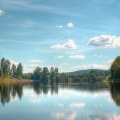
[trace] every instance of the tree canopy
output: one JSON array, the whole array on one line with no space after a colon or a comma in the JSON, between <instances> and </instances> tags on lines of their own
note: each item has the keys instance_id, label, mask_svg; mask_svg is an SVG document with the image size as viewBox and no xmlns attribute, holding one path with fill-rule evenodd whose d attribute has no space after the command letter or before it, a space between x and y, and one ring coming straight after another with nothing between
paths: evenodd
<instances>
[{"instance_id":1,"label":"tree canopy","mask_svg":"<svg viewBox=\"0 0 120 120\"><path fill-rule=\"evenodd\" d=\"M0 62L0 76L5 76L5 77L9 75L16 77L22 77L23 73L23 67L21 63L20 63L16 66L15 64L11 64L10 60L3 58L2 58Z\"/></svg>"},{"instance_id":2,"label":"tree canopy","mask_svg":"<svg viewBox=\"0 0 120 120\"><path fill-rule=\"evenodd\" d=\"M112 80L113 79L120 79L120 56L118 56L114 61L111 66L110 71Z\"/></svg>"},{"instance_id":3,"label":"tree canopy","mask_svg":"<svg viewBox=\"0 0 120 120\"><path fill-rule=\"evenodd\" d=\"M34 80L41 82L42 84L46 84L51 83L51 84L62 83L81 83L88 82L86 83L93 82L102 81L108 74L109 76L109 71L101 70L92 70L87 73L78 74L70 75L67 73L58 73L58 68L51 67L49 70L47 67L40 68L39 66L34 69L33 73L23 73L23 67L21 63L17 64L19 65L11 64L11 63L8 59L2 58L0 62L0 77L3 76L1 77L11 76L15 78L31 79ZM119 78L120 76L120 57L118 57L113 63L111 67L111 76L114 77Z\"/></svg>"}]
</instances>

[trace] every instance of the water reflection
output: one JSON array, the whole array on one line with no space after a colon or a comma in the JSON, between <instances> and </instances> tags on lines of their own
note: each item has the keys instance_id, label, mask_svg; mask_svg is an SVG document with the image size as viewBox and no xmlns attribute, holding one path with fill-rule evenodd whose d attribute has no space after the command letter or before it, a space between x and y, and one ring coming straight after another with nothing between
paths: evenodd
<instances>
[{"instance_id":1,"label":"water reflection","mask_svg":"<svg viewBox=\"0 0 120 120\"><path fill-rule=\"evenodd\" d=\"M0 85L0 102L6 107L1 107L0 113L0 119L10 120L8 119L9 118L13 120L18 120L25 119L27 120L32 118L35 120L41 119L48 120L60 119L63 120L119 120L120 118L120 112L119 107L115 106L120 104L120 83L111 83L109 87L102 83L80 84L61 84L43 85L39 83L36 83L32 84L27 84L5 85ZM22 116L19 118L16 116L18 115ZM15 116L14 115L15 112L17 115ZM5 104L8 103L10 104ZM17 107L17 112L16 110Z\"/></svg>"},{"instance_id":2,"label":"water reflection","mask_svg":"<svg viewBox=\"0 0 120 120\"><path fill-rule=\"evenodd\" d=\"M38 95L43 93L44 94L48 94L49 90L52 96L53 93L54 94L58 94L58 85L57 84L53 85L55 84L51 85L42 85L39 83L38 83L31 84L31 87L33 87L35 93L38 94Z\"/></svg>"},{"instance_id":3,"label":"water reflection","mask_svg":"<svg viewBox=\"0 0 120 120\"><path fill-rule=\"evenodd\" d=\"M7 102L11 102L10 101L12 97L14 99L17 95L20 100L22 98L23 90L23 85L21 84L17 84L19 85L12 85L14 86L10 85L0 85L0 100L3 105Z\"/></svg>"},{"instance_id":4,"label":"water reflection","mask_svg":"<svg viewBox=\"0 0 120 120\"><path fill-rule=\"evenodd\" d=\"M120 83L118 82L112 82L114 83L110 83L110 90L112 98L116 104L116 105L120 106Z\"/></svg>"},{"instance_id":5,"label":"water reflection","mask_svg":"<svg viewBox=\"0 0 120 120\"><path fill-rule=\"evenodd\" d=\"M9 85L4 85L0 84L0 101L4 106L4 104L9 102L15 98L18 97L21 101L23 93L25 87L35 90L34 91L34 93L38 95L43 93L44 94L48 94L49 90L51 93L51 95L56 94L58 94L58 85L52 85L48 86L46 85L42 85L39 83L33 83L35 84L29 83L31 84L23 84Z\"/></svg>"},{"instance_id":6,"label":"water reflection","mask_svg":"<svg viewBox=\"0 0 120 120\"><path fill-rule=\"evenodd\" d=\"M76 112L72 112L68 113L64 112L54 112L53 114L52 112L52 117L58 119L62 119L66 118L68 120L74 120L76 118L77 114Z\"/></svg>"},{"instance_id":7,"label":"water reflection","mask_svg":"<svg viewBox=\"0 0 120 120\"><path fill-rule=\"evenodd\" d=\"M49 92L51 95L58 94L60 88L61 89L69 89L69 88L74 90L81 91L81 90L86 91L97 92L103 90L108 90L110 89L111 96L114 101L116 104L116 105L120 106L120 83L110 83L110 87L108 87L104 84L103 83L89 84L61 84L57 85L59 84L51 85L42 85L39 83L33 83L35 84L31 83L33 84L24 84L8 85L0 85L0 101L4 106L4 104L9 102L15 98L17 97L18 98L21 100L23 95L24 89L24 88L28 88L33 89L35 94L40 95L42 94L47 95ZM79 103L81 104L71 104L72 107L75 107L84 106L84 103ZM97 94L93 94L93 97L95 97L99 94L95 93ZM84 95L83 93L82 95Z\"/></svg>"}]
</instances>

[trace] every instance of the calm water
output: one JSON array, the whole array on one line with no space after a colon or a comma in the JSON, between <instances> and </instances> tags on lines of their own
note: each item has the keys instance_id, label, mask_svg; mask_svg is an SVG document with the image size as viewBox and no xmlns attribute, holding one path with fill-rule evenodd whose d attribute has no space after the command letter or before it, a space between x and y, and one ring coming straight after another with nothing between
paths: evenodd
<instances>
[{"instance_id":1,"label":"calm water","mask_svg":"<svg viewBox=\"0 0 120 120\"><path fill-rule=\"evenodd\" d=\"M60 85L46 86L42 86L37 83L37 84L22 85L8 86L0 86L0 120L120 120L120 85L119 83L109 85L111 87L107 87L103 84L80 84Z\"/></svg>"}]
</instances>

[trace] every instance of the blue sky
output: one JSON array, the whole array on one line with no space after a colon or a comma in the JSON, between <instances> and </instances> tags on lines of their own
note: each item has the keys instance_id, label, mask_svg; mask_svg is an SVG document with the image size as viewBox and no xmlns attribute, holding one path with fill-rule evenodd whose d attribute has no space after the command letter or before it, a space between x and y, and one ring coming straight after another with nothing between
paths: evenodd
<instances>
[{"instance_id":1,"label":"blue sky","mask_svg":"<svg viewBox=\"0 0 120 120\"><path fill-rule=\"evenodd\" d=\"M36 66L42 67L46 66L50 68L51 66L55 67L59 67L59 71L62 72L73 71L83 69L99 68L100 69L109 69L111 62L119 55L120 45L120 0L74 0L40 0L0 0L0 56L9 59L12 63L16 63L22 62L24 68L24 72L32 72Z\"/></svg>"}]
</instances>

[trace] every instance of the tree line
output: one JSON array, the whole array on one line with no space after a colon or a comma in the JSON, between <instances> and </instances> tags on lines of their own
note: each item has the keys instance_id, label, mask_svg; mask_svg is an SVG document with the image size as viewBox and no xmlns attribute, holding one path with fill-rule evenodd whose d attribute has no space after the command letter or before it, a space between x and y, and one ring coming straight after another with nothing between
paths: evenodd
<instances>
[{"instance_id":1,"label":"tree line","mask_svg":"<svg viewBox=\"0 0 120 120\"><path fill-rule=\"evenodd\" d=\"M10 60L3 58L2 58L0 62L0 76L4 77L8 76L12 76L13 78L28 79L29 79L41 82L42 84L46 84L51 83L51 84L56 83L83 83L96 82L100 82L104 80L106 76L107 76L111 73L110 72L109 70L91 70L90 72L86 73L70 75L66 73L58 73L58 68L51 67L50 70L46 67L40 68L41 67L36 67L33 72L34 73L23 73L23 68L22 63L17 64L19 65L11 64ZM111 71L114 70L113 74L114 72L115 74L116 69L112 67L111 70ZM120 71L116 72L119 76L119 72ZM112 66L114 66L113 64Z\"/></svg>"},{"instance_id":2,"label":"tree line","mask_svg":"<svg viewBox=\"0 0 120 120\"><path fill-rule=\"evenodd\" d=\"M20 63L16 66L15 64L11 64L10 60L3 58L2 58L0 62L0 76L6 77L10 75L12 75L14 77L22 77L23 73L23 67L21 63Z\"/></svg>"},{"instance_id":3,"label":"tree line","mask_svg":"<svg viewBox=\"0 0 120 120\"><path fill-rule=\"evenodd\" d=\"M46 67L43 67L43 69L39 67L36 67L34 71L32 72L34 73L23 73L23 68L22 63L20 63L16 66L15 64L11 64L10 60L3 58L2 58L0 62L0 77L4 77L11 76L15 78L28 79L37 80L35 81L40 81L40 82L45 84L50 83L58 83L58 68L51 67L50 70Z\"/></svg>"},{"instance_id":4,"label":"tree line","mask_svg":"<svg viewBox=\"0 0 120 120\"><path fill-rule=\"evenodd\" d=\"M2 103L2 105L6 105L4 104L10 102L13 98L18 97L20 99L22 99L23 93L24 92L23 89L25 86L32 88L37 95L46 94L50 93L51 95L56 94L58 94L59 90L59 89L58 85L53 85L52 83L51 87L46 86L48 85L41 86L41 84L39 83L34 82L33 84L20 84L10 85L12 84L6 85L1 85L0 83L0 103ZM94 92L97 91L105 89L110 89L110 93L112 98L116 104L116 105L120 106L120 83L118 82L110 82L109 86L104 85L106 84L101 83L100 85L100 83L96 84L98 83L92 84L78 84L74 86L70 84L62 84L61 83L60 88L65 89L63 88L68 88L75 89L79 91L83 90L94 91Z\"/></svg>"},{"instance_id":5,"label":"tree line","mask_svg":"<svg viewBox=\"0 0 120 120\"><path fill-rule=\"evenodd\" d=\"M116 58L113 62L110 69L110 79L116 80L120 80L120 56L116 57Z\"/></svg>"},{"instance_id":6,"label":"tree line","mask_svg":"<svg viewBox=\"0 0 120 120\"><path fill-rule=\"evenodd\" d=\"M95 69L91 70L90 72L86 73L70 75L65 73L60 73L59 76L59 82L64 83L89 83L93 82L91 83L98 82L102 82L110 73L110 71L108 70L93 70Z\"/></svg>"},{"instance_id":7,"label":"tree line","mask_svg":"<svg viewBox=\"0 0 120 120\"><path fill-rule=\"evenodd\" d=\"M51 84L56 83L60 82L59 81L58 70L58 68L51 67L50 70L46 67L43 67L43 69L39 67L36 67L34 71L32 72L34 73L29 73L23 74L23 78L26 79L30 79L38 81L44 84L51 83Z\"/></svg>"}]
</instances>

